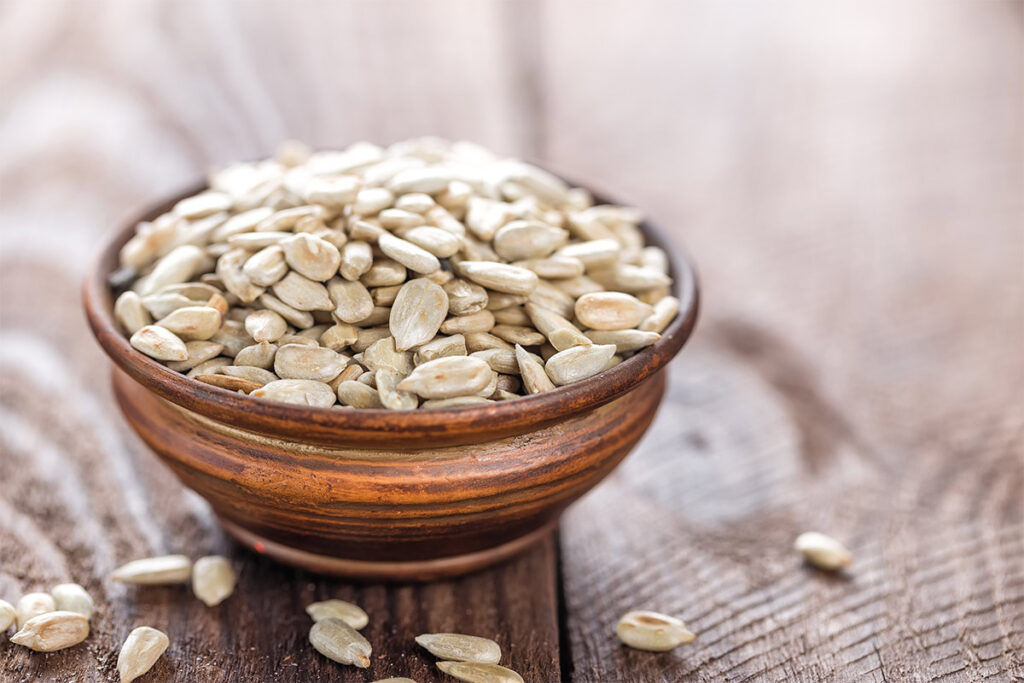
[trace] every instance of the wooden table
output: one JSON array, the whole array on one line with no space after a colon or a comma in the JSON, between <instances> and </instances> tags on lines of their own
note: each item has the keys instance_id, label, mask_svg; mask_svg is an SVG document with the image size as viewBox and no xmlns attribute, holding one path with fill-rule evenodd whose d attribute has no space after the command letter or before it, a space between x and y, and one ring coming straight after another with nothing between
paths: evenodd
<instances>
[{"instance_id":1,"label":"wooden table","mask_svg":"<svg viewBox=\"0 0 1024 683\"><path fill-rule=\"evenodd\" d=\"M0 678L13 681L113 681L118 646L132 627L144 623L167 630L173 645L147 679L154 681L367 681L404 674L422 682L442 679L411 639L418 632L452 629L495 637L527 681L1007 680L1024 678L1024 18L1021 3L719 3L457 2L417 3L127 2L10 0L0 6L0 203L0 595L7 599L69 579L88 586L99 606L87 644L44 657L0 641ZM105 360L86 332L78 301L79 279L97 242L140 207L189 183L211 163L258 156L289 135L325 147L363 138L386 141L426 132L471 139L544 162L647 209L685 244L701 267L706 305L697 336L672 367L670 395L644 443L607 482L568 512L559 534L510 563L457 581L423 585L352 584L275 566L225 540L202 500L182 488L126 428L112 403ZM105 578L122 561L171 551L229 554L241 571L238 592L220 608L206 609L183 588L131 590ZM338 666L315 654L306 641L305 603L333 596L354 600L370 611L374 661L369 673ZM621 648L611 630L621 612L646 607L682 616L699 638L662 656ZM813 527L842 538L857 556L848 573L832 577L807 568L790 549L795 534Z\"/></svg>"}]
</instances>

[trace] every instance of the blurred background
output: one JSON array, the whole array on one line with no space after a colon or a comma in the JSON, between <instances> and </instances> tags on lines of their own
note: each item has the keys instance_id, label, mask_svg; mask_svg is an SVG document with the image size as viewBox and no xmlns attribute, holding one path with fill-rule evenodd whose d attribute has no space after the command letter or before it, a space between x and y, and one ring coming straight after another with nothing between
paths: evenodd
<instances>
[{"instance_id":1,"label":"blurred background","mask_svg":"<svg viewBox=\"0 0 1024 683\"><path fill-rule=\"evenodd\" d=\"M702 271L703 311L696 336L673 367L673 395L644 451L571 512L561 532L563 587L573 624L614 622L624 590L695 614L708 648L677 663L680 672L799 671L810 652L819 670L885 674L881 661L902 662L903 671L976 678L1023 669L1024 513L1024 2L610 2L575 0L376 2L5 0L0 5L0 419L3 468L19 483L0 495L0 534L23 567L48 566L25 539L33 520L76 513L47 507L23 492L45 486L46 474L19 467L34 458L114 468L142 457L138 443L109 436L122 427L110 403L105 364L79 312L78 286L92 255L114 230L149 204L191 184L211 165L268 155L286 137L329 149L363 139L384 143L425 134L470 140L529 159L641 208L673 235ZM725 597L711 577L731 576L753 594L773 584L771 559L786 557L793 532L813 524L839 530L870 559L847 609L851 632L810 625L791 643L788 664L757 644L764 631L814 620L812 609L765 623L761 603L719 615ZM568 638L578 669L621 665L615 644L570 625ZM651 563L672 547L689 549L676 569L634 580L636 564L607 562L622 552ZM158 502L181 495L167 473L157 473L143 494ZM198 535L186 506L168 527L133 533ZM707 587L684 594L678 568L695 571ZM949 569L938 578L919 575L929 563ZM906 585L921 592L900 603ZM615 512L630 499L626 520Z\"/></svg>"}]
</instances>

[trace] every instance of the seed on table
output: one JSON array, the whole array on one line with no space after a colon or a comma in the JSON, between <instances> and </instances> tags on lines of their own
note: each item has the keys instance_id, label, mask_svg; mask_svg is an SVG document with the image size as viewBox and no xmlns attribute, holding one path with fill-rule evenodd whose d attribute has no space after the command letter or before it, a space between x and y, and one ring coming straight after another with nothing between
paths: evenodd
<instances>
[{"instance_id":1,"label":"seed on table","mask_svg":"<svg viewBox=\"0 0 1024 683\"><path fill-rule=\"evenodd\" d=\"M403 375L393 370L385 368L375 371L374 375L377 390L381 401L385 408L392 410L414 410L418 405L418 400L415 394L407 391L398 389L398 385L403 381Z\"/></svg>"},{"instance_id":2,"label":"seed on table","mask_svg":"<svg viewBox=\"0 0 1024 683\"><path fill-rule=\"evenodd\" d=\"M568 239L568 231L548 225L539 221L525 220L515 220L506 224L495 233L492 246L499 256L509 261L542 258L547 256L556 249L564 245Z\"/></svg>"},{"instance_id":3,"label":"seed on table","mask_svg":"<svg viewBox=\"0 0 1024 683\"><path fill-rule=\"evenodd\" d=\"M442 323L439 331L446 335L478 333L491 331L495 324L494 314L489 311L484 309L470 314L462 315L449 318Z\"/></svg>"},{"instance_id":4,"label":"seed on table","mask_svg":"<svg viewBox=\"0 0 1024 683\"><path fill-rule=\"evenodd\" d=\"M418 365L441 357L467 355L467 351L464 336L460 334L438 337L418 347L414 356L414 363Z\"/></svg>"},{"instance_id":5,"label":"seed on table","mask_svg":"<svg viewBox=\"0 0 1024 683\"><path fill-rule=\"evenodd\" d=\"M480 359L467 356L448 356L424 363L418 366L396 386L399 390L414 393L426 399L441 399L474 394L488 386L493 377L493 373L487 363Z\"/></svg>"},{"instance_id":6,"label":"seed on table","mask_svg":"<svg viewBox=\"0 0 1024 683\"><path fill-rule=\"evenodd\" d=\"M436 666L443 672L459 680L469 683L524 683L524 679L519 674L512 670L497 664L488 663L444 661L439 661Z\"/></svg>"},{"instance_id":7,"label":"seed on table","mask_svg":"<svg viewBox=\"0 0 1024 683\"><path fill-rule=\"evenodd\" d=\"M418 278L405 283L397 295L389 316L389 328L394 339L397 350L404 351L429 341L436 335L448 312L448 298L441 286L423 278Z\"/></svg>"},{"instance_id":8,"label":"seed on table","mask_svg":"<svg viewBox=\"0 0 1024 683\"><path fill-rule=\"evenodd\" d=\"M530 327L516 325L503 324L495 325L490 331L491 334L512 344L521 344L525 346L538 346L546 342L546 338L540 333Z\"/></svg>"},{"instance_id":9,"label":"seed on table","mask_svg":"<svg viewBox=\"0 0 1024 683\"><path fill-rule=\"evenodd\" d=\"M577 346L586 346L592 343L583 333L564 317L548 309L531 302L524 306L526 312L539 332L544 335L547 339L559 352Z\"/></svg>"},{"instance_id":10,"label":"seed on table","mask_svg":"<svg viewBox=\"0 0 1024 683\"><path fill-rule=\"evenodd\" d=\"M610 344L616 346L616 353L627 353L636 351L652 344L660 339L661 335L655 332L646 332L634 329L624 329L620 330L588 330L585 334L594 344L601 345Z\"/></svg>"},{"instance_id":11,"label":"seed on table","mask_svg":"<svg viewBox=\"0 0 1024 683\"><path fill-rule=\"evenodd\" d=\"M314 380L320 382L328 382L339 374L344 368L348 361L346 357L330 349L313 346L308 346L297 344L285 344L280 346L274 358L274 373L283 379L306 380Z\"/></svg>"},{"instance_id":12,"label":"seed on table","mask_svg":"<svg viewBox=\"0 0 1024 683\"><path fill-rule=\"evenodd\" d=\"M453 633L429 633L415 636L415 642L440 659L466 662L495 663L499 662L501 658L501 649L498 643L486 638L475 636Z\"/></svg>"},{"instance_id":13,"label":"seed on table","mask_svg":"<svg viewBox=\"0 0 1024 683\"><path fill-rule=\"evenodd\" d=\"M340 403L349 407L365 409L378 409L384 407L377 390L359 381L347 380L340 383L337 387L337 396Z\"/></svg>"},{"instance_id":14,"label":"seed on table","mask_svg":"<svg viewBox=\"0 0 1024 683\"><path fill-rule=\"evenodd\" d=\"M458 316L471 314L483 310L488 304L488 293L483 287L460 278L454 278L442 286L448 298L450 314Z\"/></svg>"},{"instance_id":15,"label":"seed on table","mask_svg":"<svg viewBox=\"0 0 1024 683\"><path fill-rule=\"evenodd\" d=\"M647 318L642 321L638 327L639 330L659 333L663 332L679 312L680 304L679 299L673 296L666 296L653 305L653 311Z\"/></svg>"},{"instance_id":16,"label":"seed on table","mask_svg":"<svg viewBox=\"0 0 1024 683\"><path fill-rule=\"evenodd\" d=\"M164 318L156 322L155 325L169 330L183 341L198 340L207 340L218 331L223 321L221 314L213 308L202 306L187 306L174 311Z\"/></svg>"},{"instance_id":17,"label":"seed on table","mask_svg":"<svg viewBox=\"0 0 1024 683\"><path fill-rule=\"evenodd\" d=\"M118 656L117 667L121 683L129 683L150 671L169 646L169 639L166 634L154 628L147 626L140 626L131 631L123 644Z\"/></svg>"},{"instance_id":18,"label":"seed on table","mask_svg":"<svg viewBox=\"0 0 1024 683\"><path fill-rule=\"evenodd\" d=\"M146 325L135 332L129 339L130 345L137 350L154 359L168 361L184 361L188 359L188 353L185 342L168 329L154 325Z\"/></svg>"},{"instance_id":19,"label":"seed on table","mask_svg":"<svg viewBox=\"0 0 1024 683\"><path fill-rule=\"evenodd\" d=\"M333 314L338 321L349 323L354 323L362 321L372 313L375 303L365 285L358 281L350 281L340 278L333 278L327 285L328 293L334 305Z\"/></svg>"},{"instance_id":20,"label":"seed on table","mask_svg":"<svg viewBox=\"0 0 1024 683\"><path fill-rule=\"evenodd\" d=\"M841 569L850 565L853 558L849 550L841 543L835 539L819 532L806 532L799 535L794 544L795 549L801 553L808 562L819 568L832 571Z\"/></svg>"},{"instance_id":21,"label":"seed on table","mask_svg":"<svg viewBox=\"0 0 1024 683\"><path fill-rule=\"evenodd\" d=\"M557 353L546 362L545 369L554 384L560 386L583 380L604 371L609 361L616 354L616 346L594 344L590 346L576 346Z\"/></svg>"},{"instance_id":22,"label":"seed on table","mask_svg":"<svg viewBox=\"0 0 1024 683\"><path fill-rule=\"evenodd\" d=\"M85 640L89 634L89 620L84 616L76 612L62 611L49 611L28 619L10 639L10 642L27 647L38 652L50 652L73 646Z\"/></svg>"},{"instance_id":23,"label":"seed on table","mask_svg":"<svg viewBox=\"0 0 1024 683\"><path fill-rule=\"evenodd\" d=\"M50 592L58 611L64 611L82 614L87 619L91 618L94 611L94 602L90 595L81 585L74 583L65 583L54 586Z\"/></svg>"},{"instance_id":24,"label":"seed on table","mask_svg":"<svg viewBox=\"0 0 1024 683\"><path fill-rule=\"evenodd\" d=\"M5 600L0 599L0 633L5 633L16 620L17 614L15 607Z\"/></svg>"},{"instance_id":25,"label":"seed on table","mask_svg":"<svg viewBox=\"0 0 1024 683\"><path fill-rule=\"evenodd\" d=\"M342 260L339 271L344 279L351 281L357 280L373 266L373 255L371 247L366 241L354 240L347 243L341 251Z\"/></svg>"},{"instance_id":26,"label":"seed on table","mask_svg":"<svg viewBox=\"0 0 1024 683\"><path fill-rule=\"evenodd\" d=\"M331 387L322 382L312 380L294 379L281 379L267 384L253 391L249 395L254 397L313 407L331 407L335 401L335 394Z\"/></svg>"},{"instance_id":27,"label":"seed on table","mask_svg":"<svg viewBox=\"0 0 1024 683\"><path fill-rule=\"evenodd\" d=\"M147 325L151 324L152 319L142 300L136 292L127 290L118 297L114 305L114 313L115 317L124 330L130 335Z\"/></svg>"},{"instance_id":28,"label":"seed on table","mask_svg":"<svg viewBox=\"0 0 1024 683\"><path fill-rule=\"evenodd\" d=\"M488 261L461 261L458 266L458 270L464 277L485 287L500 292L513 294L528 295L536 289L538 282L538 278L536 274L527 269L500 263Z\"/></svg>"},{"instance_id":29,"label":"seed on table","mask_svg":"<svg viewBox=\"0 0 1024 683\"><path fill-rule=\"evenodd\" d=\"M19 631L28 620L39 615L57 610L55 599L50 594L41 592L36 592L23 595L17 602L16 609L16 620Z\"/></svg>"},{"instance_id":30,"label":"seed on table","mask_svg":"<svg viewBox=\"0 0 1024 683\"><path fill-rule=\"evenodd\" d=\"M285 260L292 270L311 280L318 281L327 281L338 273L341 262L341 255L337 247L327 241L309 233L300 233L281 242Z\"/></svg>"},{"instance_id":31,"label":"seed on table","mask_svg":"<svg viewBox=\"0 0 1024 683\"><path fill-rule=\"evenodd\" d=\"M575 314L578 321L583 325L595 330L620 330L634 328L653 313L653 308L630 295L620 292L586 293L575 301Z\"/></svg>"},{"instance_id":32,"label":"seed on table","mask_svg":"<svg viewBox=\"0 0 1024 683\"><path fill-rule=\"evenodd\" d=\"M109 578L119 582L140 585L162 585L184 583L190 579L192 570L192 561L185 555L168 555L141 559L129 562L113 571Z\"/></svg>"},{"instance_id":33,"label":"seed on table","mask_svg":"<svg viewBox=\"0 0 1024 683\"><path fill-rule=\"evenodd\" d=\"M280 244L273 244L255 253L246 260L242 268L242 272L253 284L264 287L270 286L277 282L287 274L289 269L284 255L284 251Z\"/></svg>"},{"instance_id":34,"label":"seed on table","mask_svg":"<svg viewBox=\"0 0 1024 683\"><path fill-rule=\"evenodd\" d=\"M273 293L287 305L301 311L315 311L319 310L328 311L332 310L334 306L324 285L309 279L293 271L272 286Z\"/></svg>"},{"instance_id":35,"label":"seed on table","mask_svg":"<svg viewBox=\"0 0 1024 683\"><path fill-rule=\"evenodd\" d=\"M331 599L312 603L305 608L307 613L315 622L330 618L340 619L356 630L364 628L368 623L369 619L367 613L358 606L352 603L337 599Z\"/></svg>"},{"instance_id":36,"label":"seed on table","mask_svg":"<svg viewBox=\"0 0 1024 683\"><path fill-rule=\"evenodd\" d=\"M370 643L344 620L337 618L328 618L315 622L309 633L309 639L314 648L329 659L344 664L354 665L361 668L367 668L370 664L370 657L372 650Z\"/></svg>"},{"instance_id":37,"label":"seed on table","mask_svg":"<svg viewBox=\"0 0 1024 683\"><path fill-rule=\"evenodd\" d=\"M235 573L228 559L221 556L205 556L196 560L192 572L192 585L194 594L205 604L210 607L217 606L233 593L236 581Z\"/></svg>"},{"instance_id":38,"label":"seed on table","mask_svg":"<svg viewBox=\"0 0 1024 683\"><path fill-rule=\"evenodd\" d=\"M688 630L684 622L668 615L650 611L631 611L624 615L616 625L616 633L620 640L628 646L636 649L659 652L671 650L679 645L693 641L697 637Z\"/></svg>"}]
</instances>

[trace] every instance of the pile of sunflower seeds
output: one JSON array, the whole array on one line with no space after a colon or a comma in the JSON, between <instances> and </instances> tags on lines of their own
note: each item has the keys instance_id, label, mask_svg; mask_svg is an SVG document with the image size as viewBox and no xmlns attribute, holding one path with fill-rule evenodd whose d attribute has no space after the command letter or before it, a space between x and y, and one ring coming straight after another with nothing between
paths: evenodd
<instances>
[{"instance_id":1,"label":"pile of sunflower seeds","mask_svg":"<svg viewBox=\"0 0 1024 683\"><path fill-rule=\"evenodd\" d=\"M589 193L525 162L502 158L474 144L423 138L383 147L359 142L342 151L312 153L290 144L272 160L231 165L210 174L208 190L182 200L154 221L141 223L120 252L120 268L111 275L111 285L118 294L113 312L135 349L199 381L260 398L321 407L412 409L484 404L541 392L597 375L658 340L680 308L671 294L667 255L659 248L645 245L636 209L594 203Z\"/></svg>"}]
</instances>

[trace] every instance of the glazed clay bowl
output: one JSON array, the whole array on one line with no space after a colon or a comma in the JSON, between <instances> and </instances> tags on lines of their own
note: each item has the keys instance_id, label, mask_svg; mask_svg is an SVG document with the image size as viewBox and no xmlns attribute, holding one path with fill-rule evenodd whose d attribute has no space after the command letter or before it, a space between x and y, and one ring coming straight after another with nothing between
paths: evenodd
<instances>
[{"instance_id":1,"label":"glazed clay bowl","mask_svg":"<svg viewBox=\"0 0 1024 683\"><path fill-rule=\"evenodd\" d=\"M134 220L107 244L84 286L84 305L92 331L113 363L112 385L123 416L144 441L183 482L207 500L227 531L241 543L284 563L323 573L372 579L425 580L464 573L510 557L551 532L566 507L598 483L633 449L651 422L665 392L667 363L677 354L695 326L699 294L691 265L676 257L654 225L642 225L649 243L666 248L682 310L656 343L600 375L541 394L487 405L441 410L395 411L311 408L259 400L189 379L134 350L115 323L107 277L117 266L119 250L134 231ZM147 212L140 220L151 220L197 188Z\"/></svg>"}]
</instances>

